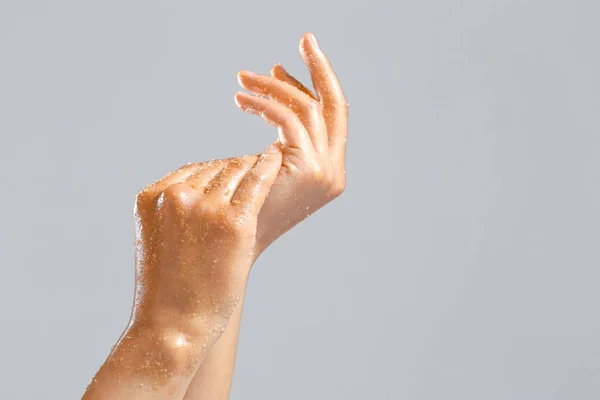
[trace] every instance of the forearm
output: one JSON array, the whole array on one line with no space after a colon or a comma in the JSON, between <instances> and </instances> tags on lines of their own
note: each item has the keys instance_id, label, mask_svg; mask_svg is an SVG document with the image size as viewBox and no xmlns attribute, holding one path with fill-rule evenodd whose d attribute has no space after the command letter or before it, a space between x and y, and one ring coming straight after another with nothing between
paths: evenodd
<instances>
[{"instance_id":1,"label":"forearm","mask_svg":"<svg viewBox=\"0 0 600 400\"><path fill-rule=\"evenodd\" d=\"M215 344L211 347L192 380L183 400L225 400L229 399L237 352L237 348L240 330L245 293L244 293L225 330ZM266 248L269 244L265 241L257 241L254 251L255 253L254 262Z\"/></svg>"},{"instance_id":2,"label":"forearm","mask_svg":"<svg viewBox=\"0 0 600 400\"><path fill-rule=\"evenodd\" d=\"M217 341L210 349L193 378L183 400L227 400L229 396L235 364L240 327L243 307L243 298L233 314L227 327L221 336Z\"/></svg>"},{"instance_id":3,"label":"forearm","mask_svg":"<svg viewBox=\"0 0 600 400\"><path fill-rule=\"evenodd\" d=\"M134 325L127 328L105 362L96 375L84 395L82 400L127 399L135 400L142 399L182 399L189 384L195 372L205 356L207 347L200 336L193 337L176 329L157 327L139 327Z\"/></svg>"}]
</instances>

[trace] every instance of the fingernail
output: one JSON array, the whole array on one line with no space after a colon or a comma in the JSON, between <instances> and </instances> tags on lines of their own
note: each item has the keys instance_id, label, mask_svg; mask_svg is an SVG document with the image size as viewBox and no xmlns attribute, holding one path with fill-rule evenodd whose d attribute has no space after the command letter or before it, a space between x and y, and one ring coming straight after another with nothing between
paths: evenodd
<instances>
[{"instance_id":1,"label":"fingernail","mask_svg":"<svg viewBox=\"0 0 600 400\"><path fill-rule=\"evenodd\" d=\"M316 36L312 33L309 34L309 39L312 44L317 47L319 47L319 45L317 41Z\"/></svg>"},{"instance_id":2,"label":"fingernail","mask_svg":"<svg viewBox=\"0 0 600 400\"><path fill-rule=\"evenodd\" d=\"M270 154L278 153L280 149L279 150L279 146L277 142L273 142L265 151L265 153Z\"/></svg>"}]
</instances>

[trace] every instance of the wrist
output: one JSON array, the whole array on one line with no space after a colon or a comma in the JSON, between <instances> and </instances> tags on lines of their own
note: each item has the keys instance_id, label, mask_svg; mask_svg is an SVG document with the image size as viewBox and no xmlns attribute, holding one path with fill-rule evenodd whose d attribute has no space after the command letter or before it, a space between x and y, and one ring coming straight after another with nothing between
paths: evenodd
<instances>
[{"instance_id":1,"label":"wrist","mask_svg":"<svg viewBox=\"0 0 600 400\"><path fill-rule=\"evenodd\" d=\"M253 262L257 260L262 253L274 240L274 239L265 232L257 232L257 235L253 252Z\"/></svg>"}]
</instances>

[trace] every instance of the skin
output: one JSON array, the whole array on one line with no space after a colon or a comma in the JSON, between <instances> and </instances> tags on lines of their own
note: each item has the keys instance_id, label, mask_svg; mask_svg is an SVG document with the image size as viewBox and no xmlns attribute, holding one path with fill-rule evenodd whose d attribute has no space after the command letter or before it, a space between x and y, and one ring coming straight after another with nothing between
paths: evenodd
<instances>
[{"instance_id":1,"label":"skin","mask_svg":"<svg viewBox=\"0 0 600 400\"><path fill-rule=\"evenodd\" d=\"M136 198L135 212L136 230L136 288L134 306L129 324L84 395L83 400L126 398L138 399L228 399L239 331L243 298L251 265L268 245L309 215L341 194L345 186L344 164L348 106L334 72L312 34L305 34L300 41L300 52L311 73L315 94L277 65L271 71L271 76L261 76L242 70L238 77L241 85L255 96L237 92L235 101L241 110L260 116L278 129L279 139L261 156L248 156L185 166L144 189Z\"/></svg>"},{"instance_id":2,"label":"skin","mask_svg":"<svg viewBox=\"0 0 600 400\"><path fill-rule=\"evenodd\" d=\"M234 99L241 110L256 115L277 128L279 136L276 142L282 149L282 166L258 217L257 238L254 250L254 260L275 240L301 221L340 195L345 187L345 159L348 112L348 105L337 78L325 54L319 47L313 34L305 33L300 40L299 50L309 70L314 88L314 93L293 77L278 63L272 68L269 76L255 74L248 71L241 71L238 75L239 84L252 94L238 92ZM243 305L241 301L222 336L213 346L193 379L185 396L185 400L228 400L232 380Z\"/></svg>"},{"instance_id":3,"label":"skin","mask_svg":"<svg viewBox=\"0 0 600 400\"><path fill-rule=\"evenodd\" d=\"M138 194L135 205L136 249L135 259L136 285L133 310L129 324L83 396L83 400L114 399L182 399L191 380L208 351L225 329L244 292L250 268L255 257L257 223L259 212L282 165L282 154L279 146L271 146L260 156L248 156L213 162L186 165L151 185Z\"/></svg>"}]
</instances>

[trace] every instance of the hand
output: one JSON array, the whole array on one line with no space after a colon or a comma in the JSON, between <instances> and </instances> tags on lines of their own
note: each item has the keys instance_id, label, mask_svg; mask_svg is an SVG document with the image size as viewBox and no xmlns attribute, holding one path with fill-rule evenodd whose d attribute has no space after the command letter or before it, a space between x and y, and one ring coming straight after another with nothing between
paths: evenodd
<instances>
[{"instance_id":1,"label":"hand","mask_svg":"<svg viewBox=\"0 0 600 400\"><path fill-rule=\"evenodd\" d=\"M247 71L241 71L238 76L241 87L259 96L238 92L235 97L238 107L244 111L261 116L266 122L277 127L279 132L279 140L283 154L283 162L276 181L259 215L257 237L256 254L260 253L273 241L302 220L341 194L345 187L345 168L344 164L347 130L348 105L336 76L327 58L316 42L314 35L305 33L300 42L300 52L310 72L316 95L285 71L281 65L276 65L271 71L271 76L258 75Z\"/></svg>"},{"instance_id":2,"label":"hand","mask_svg":"<svg viewBox=\"0 0 600 400\"><path fill-rule=\"evenodd\" d=\"M264 154L198 164L188 164L146 188L137 195L135 206L136 248L135 262L136 270L135 300L130 323L84 394L83 399L92 400L123 398L166 399L183 398L193 376L210 347L223 332L244 291L250 267L253 260L258 214L281 166L282 155L277 146L271 146Z\"/></svg>"},{"instance_id":3,"label":"hand","mask_svg":"<svg viewBox=\"0 0 600 400\"><path fill-rule=\"evenodd\" d=\"M132 319L138 324L173 328L177 331L211 342L222 332L244 291L253 256L258 213L281 166L282 156L278 148L272 145L262 156L247 156L221 161L187 165L161 179L137 194L135 210L136 240L136 284L135 305Z\"/></svg>"}]
</instances>

